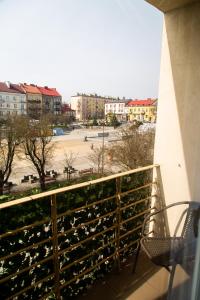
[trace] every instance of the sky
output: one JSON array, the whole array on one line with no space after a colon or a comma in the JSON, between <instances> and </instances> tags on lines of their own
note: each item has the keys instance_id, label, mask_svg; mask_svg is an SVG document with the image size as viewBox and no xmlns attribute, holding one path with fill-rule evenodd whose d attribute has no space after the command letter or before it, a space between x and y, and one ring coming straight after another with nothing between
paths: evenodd
<instances>
[{"instance_id":1,"label":"sky","mask_svg":"<svg viewBox=\"0 0 200 300\"><path fill-rule=\"evenodd\" d=\"M103 96L123 97L135 99L136 98L157 97L158 91L160 60L162 25L163 18L161 13L143 0L0 0L0 81L9 81L15 83L23 82L54 87L61 93L65 102L69 101L71 96L77 93L96 93Z\"/></svg>"}]
</instances>

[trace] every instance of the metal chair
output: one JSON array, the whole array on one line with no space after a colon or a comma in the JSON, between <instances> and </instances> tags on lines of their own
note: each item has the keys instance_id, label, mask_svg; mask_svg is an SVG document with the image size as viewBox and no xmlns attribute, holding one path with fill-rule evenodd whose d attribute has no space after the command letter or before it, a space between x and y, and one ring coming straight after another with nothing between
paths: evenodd
<instances>
[{"instance_id":1,"label":"metal chair","mask_svg":"<svg viewBox=\"0 0 200 300\"><path fill-rule=\"evenodd\" d=\"M159 266L165 267L170 273L169 283L168 288L168 299L170 299L175 271L177 264L182 264L184 260L191 261L195 256L195 248L196 240L198 233L197 225L200 214L200 203L188 201L180 202L174 203L165 207L148 215L145 219L143 225L142 232L142 236L137 250L134 264L133 268L133 272L135 271L137 260L141 246L142 249L153 263ZM148 236L148 233L145 233L150 220L155 216L161 213L165 213L167 209L182 205L187 205L187 208L183 210L182 214L178 220L173 236L161 236L163 235ZM182 232L178 235L179 230ZM180 227L182 224L182 230Z\"/></svg>"}]
</instances>

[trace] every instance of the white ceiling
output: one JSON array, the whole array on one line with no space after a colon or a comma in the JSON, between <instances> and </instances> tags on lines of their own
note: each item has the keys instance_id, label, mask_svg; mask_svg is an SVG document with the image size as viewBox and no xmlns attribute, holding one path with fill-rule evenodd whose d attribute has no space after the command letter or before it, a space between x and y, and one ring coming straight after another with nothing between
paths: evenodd
<instances>
[{"instance_id":1,"label":"white ceiling","mask_svg":"<svg viewBox=\"0 0 200 300\"><path fill-rule=\"evenodd\" d=\"M188 4L190 4L194 2L200 2L200 0L145 0L163 12L167 12L174 9L184 6Z\"/></svg>"}]
</instances>

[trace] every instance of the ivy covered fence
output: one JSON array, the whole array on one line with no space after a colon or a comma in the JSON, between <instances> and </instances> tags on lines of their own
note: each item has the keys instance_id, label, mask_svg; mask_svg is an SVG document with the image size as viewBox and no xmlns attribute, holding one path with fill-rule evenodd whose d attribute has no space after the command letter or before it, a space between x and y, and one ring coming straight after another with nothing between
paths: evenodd
<instances>
[{"instance_id":1,"label":"ivy covered fence","mask_svg":"<svg viewBox=\"0 0 200 300\"><path fill-rule=\"evenodd\" d=\"M115 267L119 268L122 261L136 249L139 240L144 217L151 209L152 203L152 175L153 170L157 165L146 167L71 186L0 204L0 281L1 299L70 299L81 293L93 283L96 279L101 278Z\"/></svg>"}]
</instances>

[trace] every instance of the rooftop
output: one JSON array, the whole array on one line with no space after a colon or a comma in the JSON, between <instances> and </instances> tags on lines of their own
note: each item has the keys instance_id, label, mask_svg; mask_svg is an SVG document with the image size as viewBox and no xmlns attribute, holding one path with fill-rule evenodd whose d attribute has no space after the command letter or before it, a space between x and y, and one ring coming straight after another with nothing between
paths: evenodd
<instances>
[{"instance_id":1,"label":"rooftop","mask_svg":"<svg viewBox=\"0 0 200 300\"><path fill-rule=\"evenodd\" d=\"M44 87L37 86L37 87L42 94L48 96L56 96L60 97L61 95L57 92L56 88L50 88L46 86Z\"/></svg>"},{"instance_id":2,"label":"rooftop","mask_svg":"<svg viewBox=\"0 0 200 300\"><path fill-rule=\"evenodd\" d=\"M95 94L88 94L82 93L78 93L75 95L71 96L72 98L75 97L83 96L84 97L99 98L109 100L113 101L111 100L118 102L116 101L121 101L121 99L119 98L106 96L102 96Z\"/></svg>"},{"instance_id":3,"label":"rooftop","mask_svg":"<svg viewBox=\"0 0 200 300\"><path fill-rule=\"evenodd\" d=\"M154 105L156 101L155 99L151 99L139 100L135 99L137 100L133 100L129 102L128 102L127 106L150 106Z\"/></svg>"},{"instance_id":4,"label":"rooftop","mask_svg":"<svg viewBox=\"0 0 200 300\"><path fill-rule=\"evenodd\" d=\"M24 88L25 92L28 93L37 94L41 94L41 93L37 86L33 84L27 85L29 84L23 83L25 84L21 84L22 88Z\"/></svg>"},{"instance_id":5,"label":"rooftop","mask_svg":"<svg viewBox=\"0 0 200 300\"><path fill-rule=\"evenodd\" d=\"M24 94L24 92L22 88L21 89L20 85L9 83L11 82L0 82L0 92L15 93L20 93Z\"/></svg>"}]
</instances>

